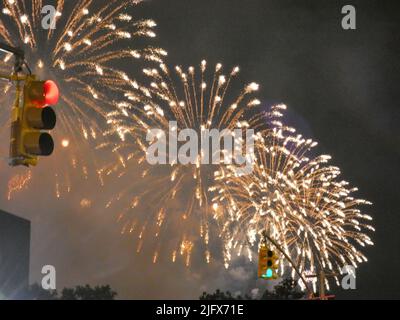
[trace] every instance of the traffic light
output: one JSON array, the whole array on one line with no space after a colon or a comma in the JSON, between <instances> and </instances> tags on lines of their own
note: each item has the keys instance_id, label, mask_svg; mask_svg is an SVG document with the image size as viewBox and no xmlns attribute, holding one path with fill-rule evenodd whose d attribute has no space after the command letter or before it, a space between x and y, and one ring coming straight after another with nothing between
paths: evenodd
<instances>
[{"instance_id":1,"label":"traffic light","mask_svg":"<svg viewBox=\"0 0 400 320\"><path fill-rule=\"evenodd\" d=\"M277 279L278 277L277 271L279 266L278 263L279 258L277 254L272 250L264 245L261 245L259 252L258 278L259 277L260 278L271 280Z\"/></svg>"},{"instance_id":2,"label":"traffic light","mask_svg":"<svg viewBox=\"0 0 400 320\"><path fill-rule=\"evenodd\" d=\"M28 166L32 165L35 166L38 162L38 156L48 156L52 154L54 149L54 141L50 134L46 131L54 129L56 122L56 116L55 112L50 106L58 103L59 95L59 91L57 85L52 81L37 81L33 75L26 80L23 90L22 106L20 105L18 96L12 112L10 155L10 164L13 166L23 165Z\"/></svg>"}]
</instances>

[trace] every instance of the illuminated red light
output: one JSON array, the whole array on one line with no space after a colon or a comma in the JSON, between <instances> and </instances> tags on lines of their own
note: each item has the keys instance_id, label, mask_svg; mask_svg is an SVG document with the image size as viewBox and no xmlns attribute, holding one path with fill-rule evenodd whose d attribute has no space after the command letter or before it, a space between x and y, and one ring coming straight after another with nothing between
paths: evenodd
<instances>
[{"instance_id":1,"label":"illuminated red light","mask_svg":"<svg viewBox=\"0 0 400 320\"><path fill-rule=\"evenodd\" d=\"M59 97L59 91L58 87L54 81L49 80L44 82L43 87L45 100L44 101L45 105L55 105L58 103Z\"/></svg>"}]
</instances>

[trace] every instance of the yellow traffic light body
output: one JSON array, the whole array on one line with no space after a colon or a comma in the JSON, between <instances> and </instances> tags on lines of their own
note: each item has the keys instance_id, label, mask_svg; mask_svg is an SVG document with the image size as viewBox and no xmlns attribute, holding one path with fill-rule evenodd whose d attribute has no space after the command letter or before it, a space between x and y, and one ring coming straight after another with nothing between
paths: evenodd
<instances>
[{"instance_id":1,"label":"yellow traffic light body","mask_svg":"<svg viewBox=\"0 0 400 320\"><path fill-rule=\"evenodd\" d=\"M266 274L267 268L267 253L268 249L266 246L262 245L259 250L259 254L258 271L258 277L261 278L262 278L263 275Z\"/></svg>"},{"instance_id":2,"label":"yellow traffic light body","mask_svg":"<svg viewBox=\"0 0 400 320\"><path fill-rule=\"evenodd\" d=\"M260 278L270 280L274 280L279 278L277 271L278 271L279 265L279 257L276 253L276 252L269 248L265 245L264 244L260 246L259 253L258 276Z\"/></svg>"},{"instance_id":3,"label":"yellow traffic light body","mask_svg":"<svg viewBox=\"0 0 400 320\"><path fill-rule=\"evenodd\" d=\"M50 134L42 130L51 130L55 127L56 121L56 115L54 111L48 104L49 101L56 103L58 99L58 89L54 83L50 82L51 88L45 86L48 82L36 80L35 76L31 76L26 79L21 98L21 90L17 87L17 97L12 111L11 128L10 157L10 166L16 166L20 165L29 166L36 166L38 162L38 156L50 156L54 149L54 143ZM53 90L49 99L48 91Z\"/></svg>"}]
</instances>

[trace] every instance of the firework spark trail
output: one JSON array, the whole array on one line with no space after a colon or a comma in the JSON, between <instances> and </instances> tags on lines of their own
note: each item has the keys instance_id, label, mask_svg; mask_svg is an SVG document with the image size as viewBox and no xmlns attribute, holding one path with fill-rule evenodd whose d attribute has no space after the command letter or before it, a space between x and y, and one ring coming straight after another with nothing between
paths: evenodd
<instances>
[{"instance_id":1,"label":"firework spark trail","mask_svg":"<svg viewBox=\"0 0 400 320\"><path fill-rule=\"evenodd\" d=\"M220 210L229 216L223 228L225 243L225 262L228 267L233 253L240 255L244 253L252 259L252 250L257 249L263 231L267 231L292 258L302 272L310 272L314 273L318 270L331 270L339 273L344 264L356 266L360 263L368 260L358 248L373 244L367 233L374 230L367 222L373 219L360 211L359 206L371 204L367 201L355 198L351 195L358 189L348 187L348 183L340 180L340 169L329 164L330 156L324 155L309 159L312 149L318 144L297 134L293 128L283 126L280 121L273 121L272 126L257 146L257 161L252 175L238 177L232 170L222 168L216 176L219 181L213 189L216 195L213 199L216 210ZM280 105L273 108L273 113L280 116L287 106ZM283 264L280 271L284 271Z\"/></svg>"},{"instance_id":2,"label":"firework spark trail","mask_svg":"<svg viewBox=\"0 0 400 320\"><path fill-rule=\"evenodd\" d=\"M29 171L25 174L20 175L16 175L9 181L8 186L8 190L7 199L11 201L13 194L28 187L30 180L31 182L32 175L31 171Z\"/></svg>"},{"instance_id":3,"label":"firework spark trail","mask_svg":"<svg viewBox=\"0 0 400 320\"><path fill-rule=\"evenodd\" d=\"M234 67L228 76L224 76L222 65L218 63L212 72L208 72L206 61L202 61L198 73L195 67L189 67L186 73L181 67L175 67L175 76L165 64L161 64L159 69L145 69L144 73L150 78L151 84L149 91L145 94L148 99L144 102L138 104L136 97L127 96L128 102L122 106L128 110L123 118L119 112L109 114L112 129L106 135L118 135L123 143L104 143L98 148L110 148L116 155L118 161L104 167L101 171L102 176L115 175L122 179L126 176L130 177L127 187L110 200L106 207L118 208L122 207L119 219L123 225L123 233L135 233L139 240L138 246L142 248L144 237L153 237L159 242L168 242L161 234L168 234L167 229L178 238L167 251L171 256L172 261L176 261L178 253L185 257L185 264L189 265L192 252L197 243L203 243L205 259L209 263L211 256L209 245L214 226L218 224L218 218L211 209L209 188L213 183L215 170L224 165L223 158L219 165L205 165L203 161L204 153L198 153L196 164L182 165L175 158L170 165L151 166L146 160L147 147L146 134L152 129L160 129L167 133L172 120L177 126L171 129L178 135L180 131L188 128L196 131L199 137L206 130L217 129L221 132L226 129L250 128L260 132L263 128L267 114L258 110L259 100L252 96L258 89L257 83L250 83L237 93L230 89L239 72L239 67ZM153 260L155 261L159 258L158 245ZM141 174L141 180L134 179Z\"/></svg>"},{"instance_id":4,"label":"firework spark trail","mask_svg":"<svg viewBox=\"0 0 400 320\"><path fill-rule=\"evenodd\" d=\"M21 46L25 51L27 60L34 72L42 78L51 78L59 84L61 95L60 105L57 109L59 123L55 133L57 139L63 148L68 150L68 156L62 151L62 158L68 158L68 165L54 175L58 185L68 184L69 171L79 169L86 178L89 166L95 166L94 156L89 153L103 136L107 115L114 110L119 113L119 104L127 95L139 97L146 91L132 75L136 71L122 72L117 65L130 60L139 61L129 66L138 66L144 61L160 63L166 52L162 49L138 45L138 39L155 37L156 22L148 19L136 20L129 14L129 10L142 1L110 0L101 5L91 0L80 0L73 3L60 0L49 2L57 9L56 20L56 29L43 29L41 24L43 16L41 12L44 3L40 0L34 0L30 2L15 0L3 0L0 16L0 40L14 46ZM2 71L6 68L11 56L7 54L0 63ZM79 152L83 145L87 145L85 150L89 155ZM66 186L64 190L70 190L72 186ZM5 91L8 85L1 89ZM56 166L60 167L60 160ZM5 109L1 112L10 112Z\"/></svg>"}]
</instances>

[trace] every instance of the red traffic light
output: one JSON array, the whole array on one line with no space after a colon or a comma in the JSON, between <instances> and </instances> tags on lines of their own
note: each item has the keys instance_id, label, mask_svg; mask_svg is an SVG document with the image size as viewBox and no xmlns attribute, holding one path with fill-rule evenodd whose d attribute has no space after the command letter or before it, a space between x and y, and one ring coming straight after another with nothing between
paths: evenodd
<instances>
[{"instance_id":1,"label":"red traffic light","mask_svg":"<svg viewBox=\"0 0 400 320\"><path fill-rule=\"evenodd\" d=\"M30 104L38 108L44 108L48 106L57 104L59 99L59 90L55 82L49 80L46 81L31 81L26 84L25 89L25 103Z\"/></svg>"},{"instance_id":2,"label":"red traffic light","mask_svg":"<svg viewBox=\"0 0 400 320\"><path fill-rule=\"evenodd\" d=\"M46 80L43 85L44 95L44 102L46 106L53 105L57 104L59 99L59 91L58 87L55 82L54 82L50 80Z\"/></svg>"}]
</instances>

